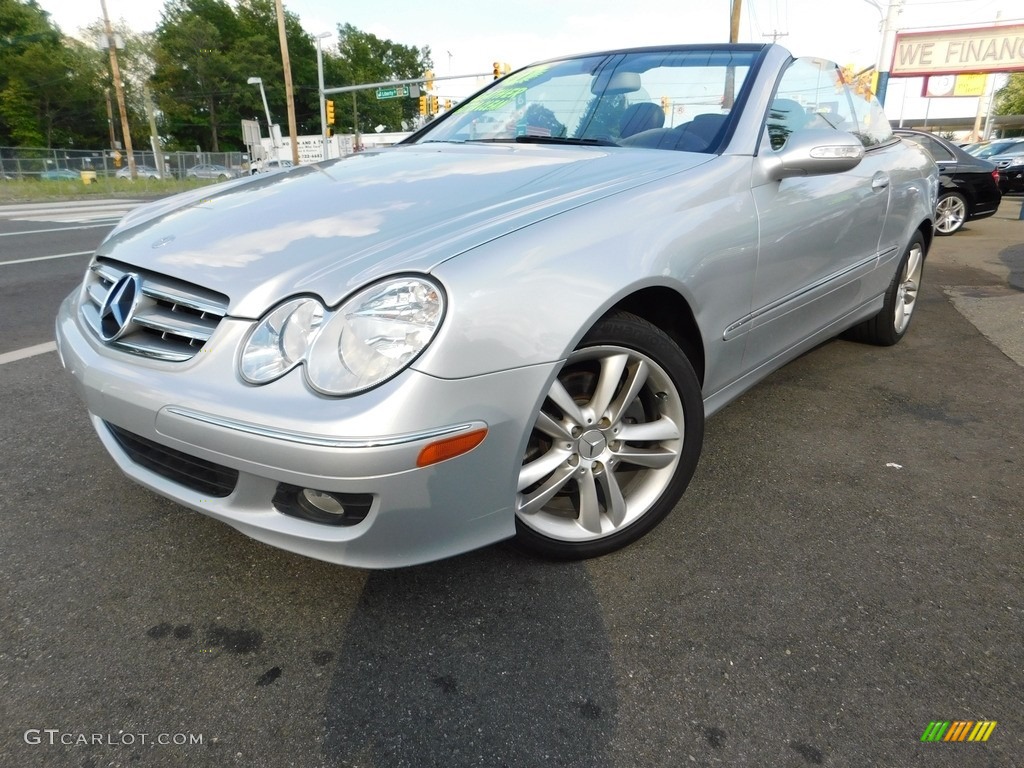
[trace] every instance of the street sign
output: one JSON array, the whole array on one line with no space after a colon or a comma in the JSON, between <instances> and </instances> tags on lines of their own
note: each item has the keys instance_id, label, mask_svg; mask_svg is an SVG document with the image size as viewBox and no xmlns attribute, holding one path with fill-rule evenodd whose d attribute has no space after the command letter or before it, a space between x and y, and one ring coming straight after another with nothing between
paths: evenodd
<instances>
[{"instance_id":1,"label":"street sign","mask_svg":"<svg viewBox=\"0 0 1024 768\"><path fill-rule=\"evenodd\" d=\"M398 86L384 87L376 89L376 98L379 100L395 98L401 98L408 97L410 94L409 85L404 85L402 86Z\"/></svg>"}]
</instances>

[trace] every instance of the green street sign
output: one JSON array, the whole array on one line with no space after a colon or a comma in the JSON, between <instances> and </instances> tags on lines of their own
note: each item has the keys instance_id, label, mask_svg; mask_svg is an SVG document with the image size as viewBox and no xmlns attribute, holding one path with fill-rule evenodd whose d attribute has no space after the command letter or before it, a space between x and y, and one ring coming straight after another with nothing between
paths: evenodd
<instances>
[{"instance_id":1,"label":"green street sign","mask_svg":"<svg viewBox=\"0 0 1024 768\"><path fill-rule=\"evenodd\" d=\"M376 89L376 96L377 100L408 97L410 93L408 85L399 86L385 87Z\"/></svg>"}]
</instances>

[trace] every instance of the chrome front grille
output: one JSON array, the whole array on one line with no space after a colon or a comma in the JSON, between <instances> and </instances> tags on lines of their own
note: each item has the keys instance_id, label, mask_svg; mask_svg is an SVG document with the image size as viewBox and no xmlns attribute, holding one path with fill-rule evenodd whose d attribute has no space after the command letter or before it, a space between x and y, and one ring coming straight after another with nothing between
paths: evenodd
<instances>
[{"instance_id":1,"label":"chrome front grille","mask_svg":"<svg viewBox=\"0 0 1024 768\"><path fill-rule=\"evenodd\" d=\"M111 260L99 259L90 268L85 278L84 297L81 308L83 318L92 331L109 346L126 352L164 361L183 362L192 358L211 336L227 310L228 298L223 295L177 279L134 268ZM141 295L124 333L108 342L101 331L101 309L112 287L125 275L130 273L137 276Z\"/></svg>"}]
</instances>

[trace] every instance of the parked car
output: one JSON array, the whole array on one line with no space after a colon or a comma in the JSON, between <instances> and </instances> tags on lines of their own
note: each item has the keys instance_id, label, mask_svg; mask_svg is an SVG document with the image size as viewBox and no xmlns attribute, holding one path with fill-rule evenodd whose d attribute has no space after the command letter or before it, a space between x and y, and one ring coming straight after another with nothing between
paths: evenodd
<instances>
[{"instance_id":1,"label":"parked car","mask_svg":"<svg viewBox=\"0 0 1024 768\"><path fill-rule=\"evenodd\" d=\"M954 144L930 133L911 129L896 129L893 133L923 147L936 161L940 175L940 185L936 209L935 230L938 235L950 235L960 230L966 222L972 221L992 216L998 209L1001 199L999 173L993 163L973 156Z\"/></svg>"},{"instance_id":2,"label":"parked car","mask_svg":"<svg viewBox=\"0 0 1024 768\"><path fill-rule=\"evenodd\" d=\"M237 171L222 165L214 164L201 164L189 168L186 172L186 178L227 180L235 178L239 175Z\"/></svg>"},{"instance_id":3,"label":"parked car","mask_svg":"<svg viewBox=\"0 0 1024 768\"><path fill-rule=\"evenodd\" d=\"M131 211L99 246L83 281L58 310L57 335L60 360L77 382L100 440L125 473L152 490L268 543L327 561L363 567L395 567L430 561L512 537L530 551L560 559L611 553L651 531L678 503L700 459L704 421L778 367L842 332L878 346L899 343L915 315L925 257L933 238L938 174L934 161L918 145L895 138L878 104L847 87L837 66L818 58L795 59L780 45L649 47L553 59L500 78L394 147L164 199ZM660 99L687 105L685 119L667 120ZM503 128L483 141L472 138L481 119Z\"/></svg>"},{"instance_id":4,"label":"parked car","mask_svg":"<svg viewBox=\"0 0 1024 768\"><path fill-rule=\"evenodd\" d=\"M38 178L43 181L81 181L82 177L80 172L64 168L58 168L44 171L40 173Z\"/></svg>"},{"instance_id":5,"label":"parked car","mask_svg":"<svg viewBox=\"0 0 1024 768\"><path fill-rule=\"evenodd\" d=\"M989 157L989 161L993 163L997 170L1000 188L1003 193L1007 193L1024 191L1024 141L1003 150L998 154Z\"/></svg>"},{"instance_id":6,"label":"parked car","mask_svg":"<svg viewBox=\"0 0 1024 768\"><path fill-rule=\"evenodd\" d=\"M251 167L251 174L266 173L287 169L294 167L291 160L283 159L270 159L268 160L258 161Z\"/></svg>"},{"instance_id":7,"label":"parked car","mask_svg":"<svg viewBox=\"0 0 1024 768\"><path fill-rule=\"evenodd\" d=\"M988 159L994 155L1002 154L1018 146L1024 146L1024 138L1011 138L1009 139L1004 139L985 141L972 146L966 150L972 155L981 159Z\"/></svg>"},{"instance_id":8,"label":"parked car","mask_svg":"<svg viewBox=\"0 0 1024 768\"><path fill-rule=\"evenodd\" d=\"M160 179L161 177L158 169L154 167L145 165L136 165L136 177L148 179ZM124 179L131 180L130 168L126 165L118 170L114 176L118 179Z\"/></svg>"}]
</instances>

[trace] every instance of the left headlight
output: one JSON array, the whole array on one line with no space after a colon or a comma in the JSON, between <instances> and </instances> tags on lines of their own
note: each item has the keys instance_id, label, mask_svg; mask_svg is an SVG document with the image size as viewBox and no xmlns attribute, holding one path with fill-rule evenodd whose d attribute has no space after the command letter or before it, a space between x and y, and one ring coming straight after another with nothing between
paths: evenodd
<instances>
[{"instance_id":1,"label":"left headlight","mask_svg":"<svg viewBox=\"0 0 1024 768\"><path fill-rule=\"evenodd\" d=\"M241 376L250 383L261 384L277 379L299 364L304 364L306 380L313 389L329 395L350 395L377 386L406 368L432 340L444 315L444 295L439 286L426 278L407 276L387 279L359 291L333 310L327 310L313 298L300 298L286 302L265 315L250 333L243 347L239 362Z\"/></svg>"}]
</instances>

